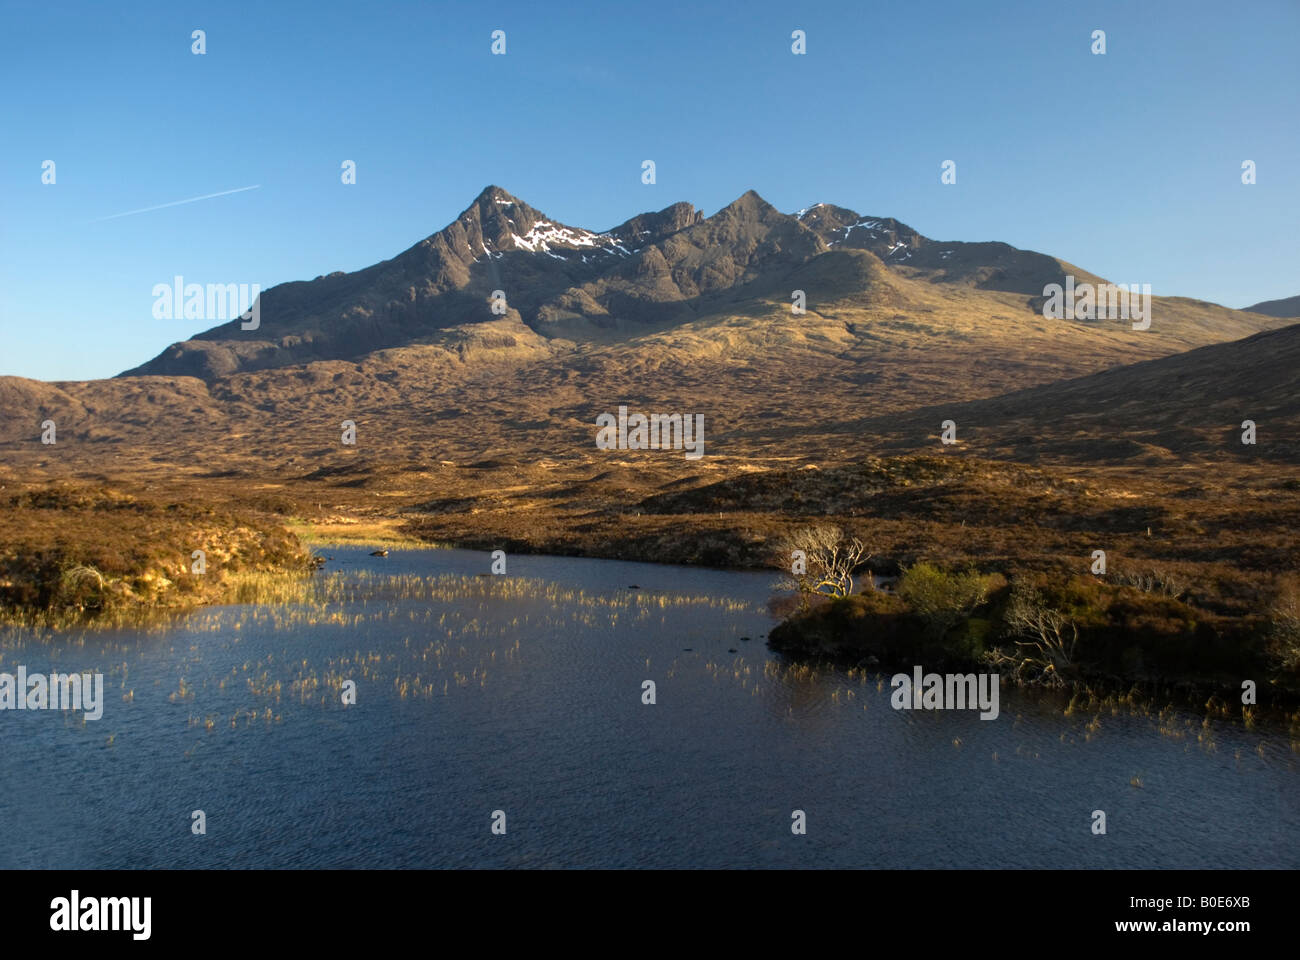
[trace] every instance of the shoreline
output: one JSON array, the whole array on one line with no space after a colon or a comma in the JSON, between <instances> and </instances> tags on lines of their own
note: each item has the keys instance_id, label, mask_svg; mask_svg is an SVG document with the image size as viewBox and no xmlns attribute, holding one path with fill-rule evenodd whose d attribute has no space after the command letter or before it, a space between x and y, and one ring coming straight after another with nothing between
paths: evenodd
<instances>
[{"instance_id":1,"label":"shoreline","mask_svg":"<svg viewBox=\"0 0 1300 960\"><path fill-rule=\"evenodd\" d=\"M1135 683L1219 690L1222 676L1250 677L1260 696L1300 698L1300 671L1269 667L1277 620L1270 599L1287 576L1213 560L1173 541L1140 537L1149 557L1178 551L1170 562L1114 550L1112 577L1080 575L1080 561L1045 552L1037 531L996 510L977 527L912 518L908 500L936 492L951 498L952 466L931 458L907 457L832 470L743 474L734 480L619 507L599 492L588 492L590 510L562 513L539 525L482 491L477 499L457 499L455 509L414 511L400 503L330 504L313 518L303 495L236 499L231 488L161 490L68 482L25 484L8 496L10 521L0 533L0 622L57 628L97 622L134 623L237 599L242 577L308 573L320 564L311 558L332 546L501 551L511 554L683 566L728 572L772 574L772 613L788 617L772 630L771 649L801 662L829 661L855 667L884 654L863 639L865 630L900 634L904 665L933 662L931 645L906 639L925 626L888 591L872 591L872 607L854 612L855 628L806 622L821 639L787 643L801 623L776 588L778 546L789 532L824 519L864 533L878 549L859 573L890 576L929 561L940 584L966 569L997 585L995 604L959 615L947 627L949 645L985 647L997 631L1008 582L1030 579L1102 646L1097 664L1072 679L1121 691ZM901 498L892 510L878 490L869 501L876 515L780 513L765 499L797 481L821 502L845 496L865 474ZM194 575L191 556L202 545L208 572ZM996 530L1005 538L990 551L986 537ZM979 665L979 656L955 660Z\"/></svg>"}]
</instances>

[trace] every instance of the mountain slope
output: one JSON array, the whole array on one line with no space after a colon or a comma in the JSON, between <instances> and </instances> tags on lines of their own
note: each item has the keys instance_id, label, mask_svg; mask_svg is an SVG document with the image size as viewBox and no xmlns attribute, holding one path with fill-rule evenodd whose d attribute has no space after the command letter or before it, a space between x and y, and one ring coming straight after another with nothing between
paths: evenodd
<instances>
[{"instance_id":1,"label":"mountain slope","mask_svg":"<svg viewBox=\"0 0 1300 960\"><path fill-rule=\"evenodd\" d=\"M995 339L1015 339L1011 324L1038 322L1045 284L1100 279L1058 259L999 243L934 242L894 219L865 217L845 208L823 203L791 216L778 211L751 190L707 219L688 203L678 203L599 233L557 222L495 185L487 187L453 223L390 260L357 271L275 286L261 295L261 328L244 332L238 319L210 328L122 375L195 376L209 382L234 374L332 360L356 360L377 350L463 341L472 325L506 326L514 333L484 334L504 342L519 333L535 350L564 349L576 342L613 342L729 314L772 313L802 289L811 309L866 311L855 322L928 311L984 317L984 331ZM1198 302L1158 299L1166 338L1138 348L1152 355L1245 335L1271 326L1258 316ZM505 314L492 311L494 291L505 293ZM1100 321L1090 326L1121 331L1125 325ZM1114 361L1134 359L1123 351Z\"/></svg>"},{"instance_id":2,"label":"mountain slope","mask_svg":"<svg viewBox=\"0 0 1300 960\"><path fill-rule=\"evenodd\" d=\"M889 420L869 419L855 425L864 435L875 436L886 450L923 450L1008 458L1024 462L1125 463L1159 464L1189 457L1246 459L1300 464L1300 323L1241 339L980 400L931 406ZM941 421L949 419L957 424L959 445L942 448L938 438ZM1243 422L1249 420L1256 424L1256 443L1242 444Z\"/></svg>"},{"instance_id":3,"label":"mountain slope","mask_svg":"<svg viewBox=\"0 0 1300 960\"><path fill-rule=\"evenodd\" d=\"M452 224L390 260L352 273L337 272L311 281L281 284L262 293L260 329L245 332L236 319L203 332L121 376L172 374L210 379L242 371L358 356L374 350L412 343L459 324L494 320L489 301L494 290L508 288L508 316L532 312L546 296L598 274L607 264L632 256L625 243L652 241L693 221L690 205L676 204L656 214L644 214L601 234L555 222L498 187L488 186Z\"/></svg>"}]
</instances>

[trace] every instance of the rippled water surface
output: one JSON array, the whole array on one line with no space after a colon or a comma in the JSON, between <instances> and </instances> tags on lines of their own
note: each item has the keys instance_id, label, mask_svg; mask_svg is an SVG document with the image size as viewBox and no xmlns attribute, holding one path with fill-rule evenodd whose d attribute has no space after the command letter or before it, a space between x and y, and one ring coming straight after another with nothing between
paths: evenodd
<instances>
[{"instance_id":1,"label":"rippled water surface","mask_svg":"<svg viewBox=\"0 0 1300 960\"><path fill-rule=\"evenodd\" d=\"M0 712L4 773L0 789L0 867L555 867L987 867L1300 867L1300 760L1284 729L1245 730L1233 720L1128 704L1086 705L1003 689L1000 718L982 722L974 711L894 711L886 677L792 668L769 655L763 638L774 623L765 610L774 576L566 558L510 557L508 577L485 577L489 557L476 551L396 551L376 559L360 548L331 548L324 600L304 605L211 607L156 630L35 636L11 629L0 634L0 671L103 671L107 688L102 720L41 710ZM791 811L806 811L807 835L791 834ZM191 811L206 813L207 835L191 834ZM1093 810L1106 812L1107 835L1090 832ZM357 684L356 706L340 703L345 679ZM642 704L644 680L655 681L657 704ZM505 836L489 831L496 810L506 814Z\"/></svg>"}]
</instances>

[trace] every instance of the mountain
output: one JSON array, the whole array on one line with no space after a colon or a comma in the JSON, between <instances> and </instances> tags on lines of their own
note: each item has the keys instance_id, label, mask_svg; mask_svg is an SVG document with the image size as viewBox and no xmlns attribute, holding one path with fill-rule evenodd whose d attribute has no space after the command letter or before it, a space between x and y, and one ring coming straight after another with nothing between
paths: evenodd
<instances>
[{"instance_id":1,"label":"mountain","mask_svg":"<svg viewBox=\"0 0 1300 960\"><path fill-rule=\"evenodd\" d=\"M1287 298L1260 302L1244 309L1248 312L1283 318L1295 318L1300 319L1300 295Z\"/></svg>"},{"instance_id":2,"label":"mountain","mask_svg":"<svg viewBox=\"0 0 1300 960\"><path fill-rule=\"evenodd\" d=\"M751 190L707 219L689 203L677 203L600 232L559 223L497 186L488 186L453 223L393 258L359 271L276 285L262 294L260 328L245 332L236 319L205 330L120 376L194 376L209 382L238 373L334 360L355 360L385 349L438 344L463 356L467 349L518 348L531 356L578 344L618 341L713 318L760 312L788 318L793 291L803 290L812 313L830 307L867 312L858 319L869 321L927 313L985 314L983 334L1015 341L1010 324L1039 323L1045 285L1102 280L1057 258L1000 243L935 242L891 218L868 217L824 203L791 215L781 213ZM1200 302L1161 298L1164 337L1141 345L1131 335L1111 359L1124 360L1245 335L1267 327L1255 316ZM1119 323L1070 321L1077 335L1089 327L1121 331ZM493 312L493 291L505 293L505 311Z\"/></svg>"},{"instance_id":3,"label":"mountain","mask_svg":"<svg viewBox=\"0 0 1300 960\"><path fill-rule=\"evenodd\" d=\"M692 468L706 471L727 458L851 460L889 432L878 418L898 424L912 411L978 402L1257 334L1286 321L1184 298L1154 297L1150 330L1135 331L1128 320L1055 320L1042 315L1043 287L1073 276L1081 284L1099 279L1060 259L1003 244L932 241L900 222L825 203L785 215L751 190L708 217L683 202L598 232L557 222L499 187L490 186L451 224L392 259L361 270L276 286L263 294L260 330L244 331L232 320L172 346L142 366L109 380L49 383L0 376L0 439L12 476L79 473L112 476L119 462L144 475L279 473L292 484L343 457L356 468L396 481L395 462L549 459L587 462L595 417L627 403L646 410L693 411L707 417L709 456ZM340 451L337 425L356 420L365 442ZM58 447L41 446L39 425L47 418L58 423ZM490 310L495 289L508 295L505 314ZM792 313L792 291L804 291L806 312ZM936 429L927 412L921 437Z\"/></svg>"},{"instance_id":4,"label":"mountain","mask_svg":"<svg viewBox=\"0 0 1300 960\"><path fill-rule=\"evenodd\" d=\"M210 379L241 371L357 356L374 350L415 342L434 331L493 317L488 305L493 291L508 285L509 317L534 311L548 295L599 274L610 263L633 256L626 244L652 241L693 221L694 210L680 203L654 214L644 214L601 234L557 223L498 187L488 186L453 223L390 260L352 273L335 272L311 281L281 284L262 293L260 329L245 332L236 318L172 346L151 361L122 375L187 375Z\"/></svg>"}]
</instances>

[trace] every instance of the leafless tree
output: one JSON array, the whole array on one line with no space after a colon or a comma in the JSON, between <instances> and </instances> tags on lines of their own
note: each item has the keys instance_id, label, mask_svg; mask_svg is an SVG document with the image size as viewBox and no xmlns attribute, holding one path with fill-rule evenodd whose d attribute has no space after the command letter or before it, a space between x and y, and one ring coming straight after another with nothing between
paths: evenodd
<instances>
[{"instance_id":1,"label":"leafless tree","mask_svg":"<svg viewBox=\"0 0 1300 960\"><path fill-rule=\"evenodd\" d=\"M61 573L56 592L56 602L81 609L97 609L103 604L105 585L105 577L93 566L77 564L67 566Z\"/></svg>"},{"instance_id":2,"label":"leafless tree","mask_svg":"<svg viewBox=\"0 0 1300 960\"><path fill-rule=\"evenodd\" d=\"M1300 669L1300 600L1295 592L1288 591L1280 594L1272 609L1273 630L1278 649L1279 664L1286 670Z\"/></svg>"},{"instance_id":3,"label":"leafless tree","mask_svg":"<svg viewBox=\"0 0 1300 960\"><path fill-rule=\"evenodd\" d=\"M784 538L778 545L781 563L791 571L790 576L779 584L782 588L795 590L800 594L802 608L806 610L810 596L818 595L833 598L842 598L854 592L854 571L873 556L859 538L847 538L839 527L832 525L818 525L800 530ZM873 590L874 582L868 573L867 582Z\"/></svg>"},{"instance_id":4,"label":"leafless tree","mask_svg":"<svg viewBox=\"0 0 1300 960\"><path fill-rule=\"evenodd\" d=\"M1012 654L996 648L989 657L996 666L1009 666L1018 679L1053 686L1064 686L1075 669L1074 661L1078 638L1078 627L1068 616L1050 607L1039 592L1022 584L1014 586L1005 616L1005 622L1014 639L1016 649Z\"/></svg>"},{"instance_id":5,"label":"leafless tree","mask_svg":"<svg viewBox=\"0 0 1300 960\"><path fill-rule=\"evenodd\" d=\"M1187 583L1174 571L1162 568L1151 568L1145 571L1121 573L1117 578L1118 582L1135 587L1147 593L1163 595L1178 600L1187 593Z\"/></svg>"}]
</instances>

